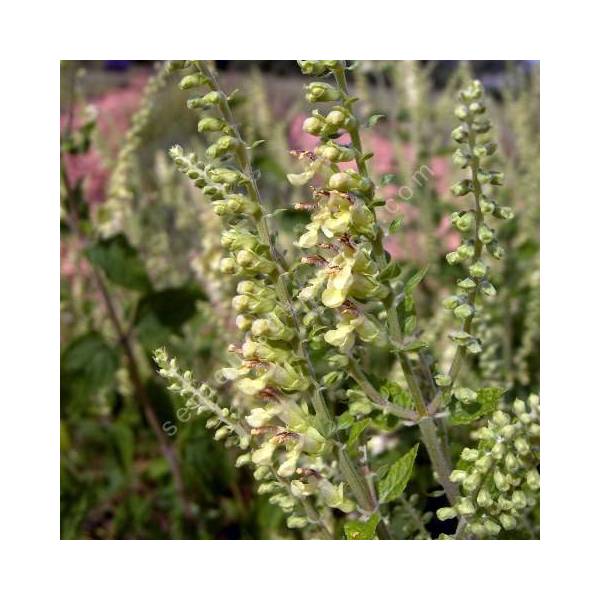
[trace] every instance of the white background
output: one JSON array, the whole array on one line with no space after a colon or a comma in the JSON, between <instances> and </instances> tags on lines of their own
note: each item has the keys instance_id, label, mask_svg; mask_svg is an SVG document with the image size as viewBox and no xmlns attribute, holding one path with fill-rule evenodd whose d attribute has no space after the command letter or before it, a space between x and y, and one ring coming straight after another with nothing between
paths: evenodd
<instances>
[{"instance_id":1,"label":"white background","mask_svg":"<svg viewBox=\"0 0 600 600\"><path fill-rule=\"evenodd\" d=\"M401 597L428 598L526 598L551 593L556 597L597 598L599 455L598 275L600 162L597 19L589 2L493 2L387 2L338 0L334 2L221 2L85 2L5 3L3 9L0 142L1 188L1 411L0 540L2 547L0 593L3 598L164 598L171 597L312 599ZM542 542L496 542L109 542L59 541L59 322L58 133L59 59L139 59L182 58L189 57L228 59L358 58L362 59L542 59L542 399L543 409Z\"/></svg>"}]
</instances>

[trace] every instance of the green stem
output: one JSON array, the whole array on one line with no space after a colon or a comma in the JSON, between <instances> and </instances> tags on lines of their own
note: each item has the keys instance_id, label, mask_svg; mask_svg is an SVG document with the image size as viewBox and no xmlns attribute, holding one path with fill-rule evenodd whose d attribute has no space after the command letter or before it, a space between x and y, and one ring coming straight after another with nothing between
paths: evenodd
<instances>
[{"instance_id":1,"label":"green stem","mask_svg":"<svg viewBox=\"0 0 600 600\"><path fill-rule=\"evenodd\" d=\"M252 169L249 151L240 134L227 100L223 96L219 106L222 116L239 142L236 154L240 167L247 179L246 187L251 198L260 208L260 213L257 219L257 229L261 242L268 246L271 258L277 266L280 276L275 286L280 301L289 311L297 333L298 341L298 351L305 364L313 390L310 399L323 433L328 438L335 430L335 421L328 408L316 375L316 371L307 348L308 341L302 334L302 329L288 289L287 280L287 274L288 268L283 258L275 247L269 227L254 174ZM357 470L353 466L353 472L347 483L363 509L370 512L377 510L377 503L367 502L363 492L368 486ZM221 90L213 74L204 61L194 61L194 65L206 78L211 89L220 92ZM339 452L345 463L353 465L344 448L340 448ZM389 533L381 519L382 535L387 533L389 538ZM351 470L345 471L350 474Z\"/></svg>"}]
</instances>

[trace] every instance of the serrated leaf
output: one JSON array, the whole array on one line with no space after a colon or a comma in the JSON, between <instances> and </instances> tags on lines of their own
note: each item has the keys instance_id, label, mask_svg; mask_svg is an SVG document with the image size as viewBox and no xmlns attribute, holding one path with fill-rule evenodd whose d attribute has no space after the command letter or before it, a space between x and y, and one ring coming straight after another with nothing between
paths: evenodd
<instances>
[{"instance_id":1,"label":"serrated leaf","mask_svg":"<svg viewBox=\"0 0 600 600\"><path fill-rule=\"evenodd\" d=\"M387 117L383 114L372 114L368 119L367 123L367 127L370 128L374 127L377 123L379 121Z\"/></svg>"},{"instance_id":2,"label":"serrated leaf","mask_svg":"<svg viewBox=\"0 0 600 600\"><path fill-rule=\"evenodd\" d=\"M344 530L346 539L351 540L370 540L375 539L376 529L380 519L379 515L375 513L370 517L368 521L350 521L344 524Z\"/></svg>"},{"instance_id":3,"label":"serrated leaf","mask_svg":"<svg viewBox=\"0 0 600 600\"><path fill-rule=\"evenodd\" d=\"M169 288L145 295L140 301L137 307L134 323L140 340L147 349L151 350L166 343L171 334L180 335L182 326L196 314L196 302L206 298L200 289L194 286L183 286L176 288Z\"/></svg>"},{"instance_id":4,"label":"serrated leaf","mask_svg":"<svg viewBox=\"0 0 600 600\"><path fill-rule=\"evenodd\" d=\"M81 387L82 393L91 393L101 389L111 383L119 363L119 353L107 343L99 333L90 332L73 340L63 352L61 358L61 369L67 377L77 381Z\"/></svg>"},{"instance_id":5,"label":"serrated leaf","mask_svg":"<svg viewBox=\"0 0 600 600\"><path fill-rule=\"evenodd\" d=\"M397 216L390 224L389 229L389 233L397 233L401 231L404 220L405 219L401 216Z\"/></svg>"},{"instance_id":6,"label":"serrated leaf","mask_svg":"<svg viewBox=\"0 0 600 600\"><path fill-rule=\"evenodd\" d=\"M418 286L425 276L428 270L429 266L427 265L420 269L409 278L404 285L404 291L408 296Z\"/></svg>"},{"instance_id":7,"label":"serrated leaf","mask_svg":"<svg viewBox=\"0 0 600 600\"><path fill-rule=\"evenodd\" d=\"M471 403L465 404L456 402L451 409L450 423L458 425L464 424L468 424L496 410L499 400L504 392L503 388L489 387L487 388L481 388L477 393L477 399Z\"/></svg>"},{"instance_id":8,"label":"serrated leaf","mask_svg":"<svg viewBox=\"0 0 600 600\"><path fill-rule=\"evenodd\" d=\"M412 474L415 459L420 445L417 442L408 452L402 456L391 466L384 479L378 483L378 487L379 501L383 503L392 501L398 498L402 494L408 483Z\"/></svg>"},{"instance_id":9,"label":"serrated leaf","mask_svg":"<svg viewBox=\"0 0 600 600\"><path fill-rule=\"evenodd\" d=\"M151 283L146 271L145 266L136 249L132 247L126 237L122 233L110 238L98 241L87 249L85 253L90 262L101 268L108 279L119 286L129 289L143 292L151 290Z\"/></svg>"}]
</instances>

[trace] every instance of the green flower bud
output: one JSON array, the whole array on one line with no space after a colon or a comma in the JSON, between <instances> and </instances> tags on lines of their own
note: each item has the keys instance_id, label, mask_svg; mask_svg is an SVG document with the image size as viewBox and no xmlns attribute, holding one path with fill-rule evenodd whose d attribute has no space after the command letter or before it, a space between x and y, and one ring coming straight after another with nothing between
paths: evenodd
<instances>
[{"instance_id":1,"label":"green flower bud","mask_svg":"<svg viewBox=\"0 0 600 600\"><path fill-rule=\"evenodd\" d=\"M469 291L476 288L477 286L476 282L474 281L470 278L466 278L457 282L457 286L461 288L462 289Z\"/></svg>"},{"instance_id":2,"label":"green flower bud","mask_svg":"<svg viewBox=\"0 0 600 600\"><path fill-rule=\"evenodd\" d=\"M471 158L470 154L467 149L459 148L453 153L453 161L458 167L463 168L467 167L469 163L470 158Z\"/></svg>"},{"instance_id":3,"label":"green flower bud","mask_svg":"<svg viewBox=\"0 0 600 600\"><path fill-rule=\"evenodd\" d=\"M322 120L316 117L309 117L304 121L302 129L307 133L317 136L321 134L323 127Z\"/></svg>"},{"instance_id":4,"label":"green flower bud","mask_svg":"<svg viewBox=\"0 0 600 600\"><path fill-rule=\"evenodd\" d=\"M514 217L514 213L511 207L505 206L500 207L496 207L493 213L495 217L500 219L509 220Z\"/></svg>"},{"instance_id":5,"label":"green flower bud","mask_svg":"<svg viewBox=\"0 0 600 600\"><path fill-rule=\"evenodd\" d=\"M496 203L483 195L480 199L480 208L483 214L493 214L496 209Z\"/></svg>"},{"instance_id":6,"label":"green flower bud","mask_svg":"<svg viewBox=\"0 0 600 600\"><path fill-rule=\"evenodd\" d=\"M465 404L469 404L477 400L477 393L469 388L463 387L454 390L454 395L458 401Z\"/></svg>"},{"instance_id":7,"label":"green flower bud","mask_svg":"<svg viewBox=\"0 0 600 600\"><path fill-rule=\"evenodd\" d=\"M237 459L235 463L235 466L239 468L250 463L251 461L251 455L249 454L241 454Z\"/></svg>"},{"instance_id":8,"label":"green flower bud","mask_svg":"<svg viewBox=\"0 0 600 600\"><path fill-rule=\"evenodd\" d=\"M500 410L494 412L492 418L492 422L499 427L502 427L510 424L510 418L507 414Z\"/></svg>"},{"instance_id":9,"label":"green flower bud","mask_svg":"<svg viewBox=\"0 0 600 600\"><path fill-rule=\"evenodd\" d=\"M292 515L287 518L286 523L289 528L303 528L309 523L307 518L295 515Z\"/></svg>"},{"instance_id":10,"label":"green flower bud","mask_svg":"<svg viewBox=\"0 0 600 600\"><path fill-rule=\"evenodd\" d=\"M515 449L519 455L523 456L527 455L530 451L530 446L527 441L523 438L517 438L514 442Z\"/></svg>"},{"instance_id":11,"label":"green flower bud","mask_svg":"<svg viewBox=\"0 0 600 600\"><path fill-rule=\"evenodd\" d=\"M230 431L229 427L225 426L220 428L215 432L214 439L218 441L223 439L229 435Z\"/></svg>"},{"instance_id":12,"label":"green flower bud","mask_svg":"<svg viewBox=\"0 0 600 600\"><path fill-rule=\"evenodd\" d=\"M474 340L469 341L466 346L468 352L472 354L478 354L482 352L482 348L480 342L476 339L472 339Z\"/></svg>"},{"instance_id":13,"label":"green flower bud","mask_svg":"<svg viewBox=\"0 0 600 600\"><path fill-rule=\"evenodd\" d=\"M299 59L298 63L300 67L301 71L304 75L315 76L317 77L322 75L327 72L328 69L324 61L300 60Z\"/></svg>"},{"instance_id":14,"label":"green flower bud","mask_svg":"<svg viewBox=\"0 0 600 600\"><path fill-rule=\"evenodd\" d=\"M348 162L354 159L356 155L354 149L337 144L333 142L328 142L327 144L319 146L316 151L317 155L321 156L332 162Z\"/></svg>"},{"instance_id":15,"label":"green flower bud","mask_svg":"<svg viewBox=\"0 0 600 600\"><path fill-rule=\"evenodd\" d=\"M486 534L486 530L481 521L476 520L472 520L468 525L468 530L474 535L478 537L482 537Z\"/></svg>"},{"instance_id":16,"label":"green flower bud","mask_svg":"<svg viewBox=\"0 0 600 600\"><path fill-rule=\"evenodd\" d=\"M482 119L478 119L474 121L471 125L473 131L479 134L483 133L487 133L491 128L491 123L488 119L484 118Z\"/></svg>"},{"instance_id":17,"label":"green flower bud","mask_svg":"<svg viewBox=\"0 0 600 600\"><path fill-rule=\"evenodd\" d=\"M486 454L478 459L475 463L475 466L477 470L482 473L486 473L492 465L493 460L490 455Z\"/></svg>"},{"instance_id":18,"label":"green flower bud","mask_svg":"<svg viewBox=\"0 0 600 600\"><path fill-rule=\"evenodd\" d=\"M442 302L442 306L448 310L452 310L459 306L461 303L461 297L454 295L444 299Z\"/></svg>"},{"instance_id":19,"label":"green flower bud","mask_svg":"<svg viewBox=\"0 0 600 600\"><path fill-rule=\"evenodd\" d=\"M497 460L500 460L504 456L506 451L506 447L503 443L499 442L497 442L493 447L491 451L492 457Z\"/></svg>"},{"instance_id":20,"label":"green flower bud","mask_svg":"<svg viewBox=\"0 0 600 600\"><path fill-rule=\"evenodd\" d=\"M452 193L456 196L463 196L472 191L472 181L469 179L464 179L459 182L455 184L450 188Z\"/></svg>"},{"instance_id":21,"label":"green flower bud","mask_svg":"<svg viewBox=\"0 0 600 600\"><path fill-rule=\"evenodd\" d=\"M476 513L476 509L472 501L468 498L463 497L459 501L456 506L456 512L462 516L469 516Z\"/></svg>"},{"instance_id":22,"label":"green flower bud","mask_svg":"<svg viewBox=\"0 0 600 600\"><path fill-rule=\"evenodd\" d=\"M455 116L459 119L463 121L467 119L469 115L469 112L467 106L463 105L459 105L455 108L454 112Z\"/></svg>"},{"instance_id":23,"label":"green flower bud","mask_svg":"<svg viewBox=\"0 0 600 600\"><path fill-rule=\"evenodd\" d=\"M535 437L539 437L540 435L540 425L536 423L532 423L529 427L529 432L531 436Z\"/></svg>"},{"instance_id":24,"label":"green flower bud","mask_svg":"<svg viewBox=\"0 0 600 600\"><path fill-rule=\"evenodd\" d=\"M213 144L207 148L206 153L207 156L212 159L220 157L227 153L232 152L239 147L240 143L238 139L228 135L226 135L221 137Z\"/></svg>"},{"instance_id":25,"label":"green flower bud","mask_svg":"<svg viewBox=\"0 0 600 600\"><path fill-rule=\"evenodd\" d=\"M233 274L237 272L237 267L235 262L231 257L226 257L221 260L219 267L221 273L226 274Z\"/></svg>"},{"instance_id":26,"label":"green flower bud","mask_svg":"<svg viewBox=\"0 0 600 600\"><path fill-rule=\"evenodd\" d=\"M440 521L445 521L451 519L456 518L457 514L456 510L451 507L444 507L439 509L438 509L436 513L437 517Z\"/></svg>"},{"instance_id":27,"label":"green flower bud","mask_svg":"<svg viewBox=\"0 0 600 600\"><path fill-rule=\"evenodd\" d=\"M473 102L469 105L468 109L471 114L475 114L479 115L484 113L486 109L484 104L480 102Z\"/></svg>"},{"instance_id":28,"label":"green flower bud","mask_svg":"<svg viewBox=\"0 0 600 600\"><path fill-rule=\"evenodd\" d=\"M496 291L495 287L488 281L486 280L481 282L480 281L479 287L480 291L485 295L489 297L492 297L496 295Z\"/></svg>"},{"instance_id":29,"label":"green flower bud","mask_svg":"<svg viewBox=\"0 0 600 600\"><path fill-rule=\"evenodd\" d=\"M494 536L499 534L501 530L500 526L493 520L485 516L482 520L483 525L488 534Z\"/></svg>"},{"instance_id":30,"label":"green flower bud","mask_svg":"<svg viewBox=\"0 0 600 600\"><path fill-rule=\"evenodd\" d=\"M463 480L462 485L463 489L468 493L473 493L479 486L481 482L481 476L478 472L474 472L469 475Z\"/></svg>"},{"instance_id":31,"label":"green flower bud","mask_svg":"<svg viewBox=\"0 0 600 600\"><path fill-rule=\"evenodd\" d=\"M468 140L469 134L467 127L463 124L451 131L451 138L458 143L464 143Z\"/></svg>"},{"instance_id":32,"label":"green flower bud","mask_svg":"<svg viewBox=\"0 0 600 600\"><path fill-rule=\"evenodd\" d=\"M469 273L473 278L480 279L486 275L488 269L486 265L481 261L477 261L476 263L472 264L469 268Z\"/></svg>"},{"instance_id":33,"label":"green flower bud","mask_svg":"<svg viewBox=\"0 0 600 600\"><path fill-rule=\"evenodd\" d=\"M468 232L472 228L475 221L474 214L470 211L464 214L457 219L455 224L456 228L462 232Z\"/></svg>"},{"instance_id":34,"label":"green flower bud","mask_svg":"<svg viewBox=\"0 0 600 600\"><path fill-rule=\"evenodd\" d=\"M504 173L500 172L490 172L491 177L490 184L499 186L503 184L504 180Z\"/></svg>"},{"instance_id":35,"label":"green flower bud","mask_svg":"<svg viewBox=\"0 0 600 600\"><path fill-rule=\"evenodd\" d=\"M526 494L520 490L516 490L512 495L512 503L514 507L518 510L522 510L526 508L528 503Z\"/></svg>"},{"instance_id":36,"label":"green flower bud","mask_svg":"<svg viewBox=\"0 0 600 600\"><path fill-rule=\"evenodd\" d=\"M478 459L479 457L479 451L476 449L468 448L464 448L462 452L461 453L461 459L464 460L468 462L472 462Z\"/></svg>"},{"instance_id":37,"label":"green flower bud","mask_svg":"<svg viewBox=\"0 0 600 600\"><path fill-rule=\"evenodd\" d=\"M451 482L456 483L461 483L467 476L468 475L466 471L460 470L453 470L450 475L449 478Z\"/></svg>"},{"instance_id":38,"label":"green flower bud","mask_svg":"<svg viewBox=\"0 0 600 600\"><path fill-rule=\"evenodd\" d=\"M459 319L463 321L473 316L476 310L469 304L461 304L461 305L454 309L454 315Z\"/></svg>"},{"instance_id":39,"label":"green flower bud","mask_svg":"<svg viewBox=\"0 0 600 600\"><path fill-rule=\"evenodd\" d=\"M479 506L483 508L487 508L491 506L493 502L491 495L487 489L483 488L479 492L477 496L476 501Z\"/></svg>"},{"instance_id":40,"label":"green flower bud","mask_svg":"<svg viewBox=\"0 0 600 600\"><path fill-rule=\"evenodd\" d=\"M447 261L449 265L453 265L463 261L464 259L460 257L458 253L456 252L451 252L446 255L446 261Z\"/></svg>"},{"instance_id":41,"label":"green flower bud","mask_svg":"<svg viewBox=\"0 0 600 600\"><path fill-rule=\"evenodd\" d=\"M348 173L344 172L334 173L330 178L328 184L330 188L340 192L346 192L350 190L353 184L353 179Z\"/></svg>"},{"instance_id":42,"label":"green flower bud","mask_svg":"<svg viewBox=\"0 0 600 600\"><path fill-rule=\"evenodd\" d=\"M481 224L478 230L478 237L480 241L484 244L488 244L494 240L494 232L485 224Z\"/></svg>"},{"instance_id":43,"label":"green flower bud","mask_svg":"<svg viewBox=\"0 0 600 600\"><path fill-rule=\"evenodd\" d=\"M460 245L457 249L456 253L461 260L465 260L473 258L475 252L474 243L470 240Z\"/></svg>"},{"instance_id":44,"label":"green flower bud","mask_svg":"<svg viewBox=\"0 0 600 600\"><path fill-rule=\"evenodd\" d=\"M197 129L199 133L208 132L217 132L221 131L227 127L226 122L221 119L213 117L204 117L198 122Z\"/></svg>"},{"instance_id":45,"label":"green flower bud","mask_svg":"<svg viewBox=\"0 0 600 600\"><path fill-rule=\"evenodd\" d=\"M517 523L516 519L511 515L506 513L502 513L498 518L499 518L500 523L504 529L508 530L512 530L516 527Z\"/></svg>"},{"instance_id":46,"label":"green flower bud","mask_svg":"<svg viewBox=\"0 0 600 600\"><path fill-rule=\"evenodd\" d=\"M496 144L492 143L486 144L477 144L473 149L473 153L477 158L481 159L487 156L490 156L494 154L496 149Z\"/></svg>"},{"instance_id":47,"label":"green flower bud","mask_svg":"<svg viewBox=\"0 0 600 600\"><path fill-rule=\"evenodd\" d=\"M306 96L307 101L313 103L335 101L341 97L340 91L332 85L322 82L312 82L306 87L307 91Z\"/></svg>"},{"instance_id":48,"label":"green flower bud","mask_svg":"<svg viewBox=\"0 0 600 600\"><path fill-rule=\"evenodd\" d=\"M195 73L193 74L187 75L180 80L179 87L181 90L185 90L206 85L208 83L205 77L199 73Z\"/></svg>"},{"instance_id":49,"label":"green flower bud","mask_svg":"<svg viewBox=\"0 0 600 600\"><path fill-rule=\"evenodd\" d=\"M494 483L496 487L500 492L504 492L508 490L510 486L506 478L502 472L496 469L493 476Z\"/></svg>"}]
</instances>

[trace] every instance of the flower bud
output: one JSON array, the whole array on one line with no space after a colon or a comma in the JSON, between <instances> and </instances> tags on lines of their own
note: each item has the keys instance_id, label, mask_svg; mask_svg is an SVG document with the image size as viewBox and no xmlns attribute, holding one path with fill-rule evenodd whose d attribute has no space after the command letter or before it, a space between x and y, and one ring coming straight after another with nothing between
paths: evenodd
<instances>
[{"instance_id":1,"label":"flower bud","mask_svg":"<svg viewBox=\"0 0 600 600\"><path fill-rule=\"evenodd\" d=\"M469 179L464 179L459 182L455 184L450 188L452 193L456 196L463 196L472 191L472 181Z\"/></svg>"},{"instance_id":2,"label":"flower bud","mask_svg":"<svg viewBox=\"0 0 600 600\"><path fill-rule=\"evenodd\" d=\"M250 454L241 454L237 459L235 463L235 466L239 468L250 463L251 462L251 458Z\"/></svg>"},{"instance_id":3,"label":"flower bud","mask_svg":"<svg viewBox=\"0 0 600 600\"><path fill-rule=\"evenodd\" d=\"M461 297L454 295L444 299L442 302L442 306L448 310L452 310L459 306L461 303Z\"/></svg>"},{"instance_id":4,"label":"flower bud","mask_svg":"<svg viewBox=\"0 0 600 600\"><path fill-rule=\"evenodd\" d=\"M472 264L469 268L469 274L476 279L480 279L486 275L488 269L486 265L481 261L477 261L476 263Z\"/></svg>"},{"instance_id":5,"label":"flower bud","mask_svg":"<svg viewBox=\"0 0 600 600\"><path fill-rule=\"evenodd\" d=\"M311 82L307 87L306 100L311 103L320 102L324 102L335 101L339 99L341 95L339 90L329 84L322 82Z\"/></svg>"},{"instance_id":6,"label":"flower bud","mask_svg":"<svg viewBox=\"0 0 600 600\"><path fill-rule=\"evenodd\" d=\"M483 473L487 472L490 468L493 462L492 458L488 453L478 459L475 463L476 469Z\"/></svg>"},{"instance_id":7,"label":"flower bud","mask_svg":"<svg viewBox=\"0 0 600 600\"><path fill-rule=\"evenodd\" d=\"M477 505L483 508L486 508L492 505L493 501L491 495L487 489L483 488L479 492L476 499Z\"/></svg>"},{"instance_id":8,"label":"flower bud","mask_svg":"<svg viewBox=\"0 0 600 600\"><path fill-rule=\"evenodd\" d=\"M485 224L481 224L478 230L478 237L480 241L484 244L488 244L494 240L494 232Z\"/></svg>"},{"instance_id":9,"label":"flower bud","mask_svg":"<svg viewBox=\"0 0 600 600\"><path fill-rule=\"evenodd\" d=\"M462 148L458 148L453 155L453 161L458 167L463 168L467 167L469 163L470 157L471 159L470 153L466 150Z\"/></svg>"},{"instance_id":10,"label":"flower bud","mask_svg":"<svg viewBox=\"0 0 600 600\"><path fill-rule=\"evenodd\" d=\"M469 136L467 127L463 124L453 130L451 134L452 139L458 143L463 143L467 141Z\"/></svg>"},{"instance_id":11,"label":"flower bud","mask_svg":"<svg viewBox=\"0 0 600 600\"><path fill-rule=\"evenodd\" d=\"M227 126L226 122L221 119L213 117L204 117L198 122L197 129L199 133L208 132L215 132L222 131Z\"/></svg>"},{"instance_id":12,"label":"flower bud","mask_svg":"<svg viewBox=\"0 0 600 600\"><path fill-rule=\"evenodd\" d=\"M459 119L463 121L466 120L469 114L469 111L466 105L459 105L455 108L454 112L455 116Z\"/></svg>"},{"instance_id":13,"label":"flower bud","mask_svg":"<svg viewBox=\"0 0 600 600\"><path fill-rule=\"evenodd\" d=\"M501 492L507 491L510 487L504 475L501 471L497 470L493 474L494 483L497 489Z\"/></svg>"},{"instance_id":14,"label":"flower bud","mask_svg":"<svg viewBox=\"0 0 600 600\"><path fill-rule=\"evenodd\" d=\"M457 219L455 224L456 228L462 232L466 232L470 230L474 224L475 218L473 213L470 211L464 214Z\"/></svg>"},{"instance_id":15,"label":"flower bud","mask_svg":"<svg viewBox=\"0 0 600 600\"><path fill-rule=\"evenodd\" d=\"M526 412L526 405L524 401L519 399L515 400L512 407L514 412L516 415L520 415Z\"/></svg>"},{"instance_id":16,"label":"flower bud","mask_svg":"<svg viewBox=\"0 0 600 600\"><path fill-rule=\"evenodd\" d=\"M465 404L469 404L477 400L477 393L470 389L465 387L461 387L454 391L454 395L458 401Z\"/></svg>"},{"instance_id":17,"label":"flower bud","mask_svg":"<svg viewBox=\"0 0 600 600\"><path fill-rule=\"evenodd\" d=\"M462 460L464 460L468 462L472 462L478 459L479 457L479 451L476 449L468 448L464 448L460 455Z\"/></svg>"},{"instance_id":18,"label":"flower bud","mask_svg":"<svg viewBox=\"0 0 600 600\"><path fill-rule=\"evenodd\" d=\"M439 509L438 509L436 513L437 517L440 521L443 521L451 519L456 518L457 514L456 510L451 507L444 507Z\"/></svg>"},{"instance_id":19,"label":"flower bud","mask_svg":"<svg viewBox=\"0 0 600 600\"><path fill-rule=\"evenodd\" d=\"M449 265L453 265L463 261L461 260L465 260L461 258L457 252L451 252L446 255L446 261L447 261Z\"/></svg>"},{"instance_id":20,"label":"flower bud","mask_svg":"<svg viewBox=\"0 0 600 600\"><path fill-rule=\"evenodd\" d=\"M456 506L456 511L462 516L469 516L475 513L476 509L472 501L468 498L463 497L459 501Z\"/></svg>"},{"instance_id":21,"label":"flower bud","mask_svg":"<svg viewBox=\"0 0 600 600\"><path fill-rule=\"evenodd\" d=\"M500 526L493 520L485 516L482 520L483 525L485 529L488 534L494 536L499 534L501 530Z\"/></svg>"},{"instance_id":22,"label":"flower bud","mask_svg":"<svg viewBox=\"0 0 600 600\"><path fill-rule=\"evenodd\" d=\"M492 457L497 460L500 460L505 454L506 450L506 446L501 442L497 442L493 447L491 451Z\"/></svg>"},{"instance_id":23,"label":"flower bud","mask_svg":"<svg viewBox=\"0 0 600 600\"><path fill-rule=\"evenodd\" d=\"M505 206L500 207L496 207L493 213L495 217L500 219L509 220L514 217L514 213L511 207Z\"/></svg>"},{"instance_id":24,"label":"flower bud","mask_svg":"<svg viewBox=\"0 0 600 600\"><path fill-rule=\"evenodd\" d=\"M463 480L462 485L463 489L468 493L473 493L479 486L481 482L481 476L478 472L474 472L469 475Z\"/></svg>"},{"instance_id":25,"label":"flower bud","mask_svg":"<svg viewBox=\"0 0 600 600\"><path fill-rule=\"evenodd\" d=\"M328 69L324 61L304 60L299 60L298 63L300 67L302 74L317 77L323 75Z\"/></svg>"},{"instance_id":26,"label":"flower bud","mask_svg":"<svg viewBox=\"0 0 600 600\"><path fill-rule=\"evenodd\" d=\"M483 214L493 214L496 209L496 204L493 200L489 200L487 197L483 196L480 199L480 209Z\"/></svg>"},{"instance_id":27,"label":"flower bud","mask_svg":"<svg viewBox=\"0 0 600 600\"><path fill-rule=\"evenodd\" d=\"M350 190L353 184L353 179L349 174L344 172L334 173L330 178L328 184L330 188L340 192L346 192Z\"/></svg>"},{"instance_id":28,"label":"flower bud","mask_svg":"<svg viewBox=\"0 0 600 600\"><path fill-rule=\"evenodd\" d=\"M453 471L452 471L449 477L450 481L454 483L461 483L467 476L467 472L462 470L455 470Z\"/></svg>"},{"instance_id":29,"label":"flower bud","mask_svg":"<svg viewBox=\"0 0 600 600\"><path fill-rule=\"evenodd\" d=\"M228 436L230 432L229 427L225 426L220 428L215 432L214 439L218 441L223 439Z\"/></svg>"},{"instance_id":30,"label":"flower bud","mask_svg":"<svg viewBox=\"0 0 600 600\"><path fill-rule=\"evenodd\" d=\"M302 127L305 132L316 136L320 135L322 131L323 127L323 123L319 118L315 117L308 117L304 122Z\"/></svg>"},{"instance_id":31,"label":"flower bud","mask_svg":"<svg viewBox=\"0 0 600 600\"><path fill-rule=\"evenodd\" d=\"M235 261L231 257L227 257L222 259L219 265L219 268L222 274L233 274L236 272L237 268Z\"/></svg>"},{"instance_id":32,"label":"flower bud","mask_svg":"<svg viewBox=\"0 0 600 600\"><path fill-rule=\"evenodd\" d=\"M486 144L477 144L473 149L473 153L477 158L481 159L487 156L493 155L496 149L496 144L492 143L488 143Z\"/></svg>"},{"instance_id":33,"label":"flower bud","mask_svg":"<svg viewBox=\"0 0 600 600\"><path fill-rule=\"evenodd\" d=\"M466 304L462 304L454 309L454 315L459 319L463 321L473 316L475 312L475 310L472 305L464 303Z\"/></svg>"},{"instance_id":34,"label":"flower bud","mask_svg":"<svg viewBox=\"0 0 600 600\"><path fill-rule=\"evenodd\" d=\"M207 84L207 80L204 76L199 73L193 73L182 78L179 84L179 88L182 90L185 90L206 85Z\"/></svg>"},{"instance_id":35,"label":"flower bud","mask_svg":"<svg viewBox=\"0 0 600 600\"><path fill-rule=\"evenodd\" d=\"M478 115L484 113L486 109L484 104L480 102L473 102L468 106L469 113Z\"/></svg>"},{"instance_id":36,"label":"flower bud","mask_svg":"<svg viewBox=\"0 0 600 600\"><path fill-rule=\"evenodd\" d=\"M471 125L473 131L479 134L486 133L490 130L491 126L491 122L485 118L481 118L483 119L478 119L474 121Z\"/></svg>"},{"instance_id":37,"label":"flower bud","mask_svg":"<svg viewBox=\"0 0 600 600\"><path fill-rule=\"evenodd\" d=\"M507 530L511 530L515 528L517 524L516 519L511 515L506 513L502 513L498 518L503 528Z\"/></svg>"},{"instance_id":38,"label":"flower bud","mask_svg":"<svg viewBox=\"0 0 600 600\"><path fill-rule=\"evenodd\" d=\"M527 455L530 451L530 446L527 441L523 438L517 438L514 442L515 449L519 455L523 456Z\"/></svg>"},{"instance_id":39,"label":"flower bud","mask_svg":"<svg viewBox=\"0 0 600 600\"><path fill-rule=\"evenodd\" d=\"M492 297L496 295L496 291L495 287L488 281L486 280L481 282L480 281L479 287L480 291L485 295L489 297Z\"/></svg>"},{"instance_id":40,"label":"flower bud","mask_svg":"<svg viewBox=\"0 0 600 600\"><path fill-rule=\"evenodd\" d=\"M474 281L470 278L466 278L457 282L457 286L461 288L462 289L469 291L476 288L477 286L476 282Z\"/></svg>"},{"instance_id":41,"label":"flower bud","mask_svg":"<svg viewBox=\"0 0 600 600\"><path fill-rule=\"evenodd\" d=\"M287 518L286 523L289 528L301 528L305 527L308 523L308 518L295 515L292 515Z\"/></svg>"},{"instance_id":42,"label":"flower bud","mask_svg":"<svg viewBox=\"0 0 600 600\"><path fill-rule=\"evenodd\" d=\"M510 418L507 414L500 410L494 412L492 418L492 422L499 427L502 427L506 425L510 424Z\"/></svg>"},{"instance_id":43,"label":"flower bud","mask_svg":"<svg viewBox=\"0 0 600 600\"><path fill-rule=\"evenodd\" d=\"M475 250L473 242L470 240L460 245L456 250L456 253L461 260L466 260L474 257Z\"/></svg>"}]
</instances>

